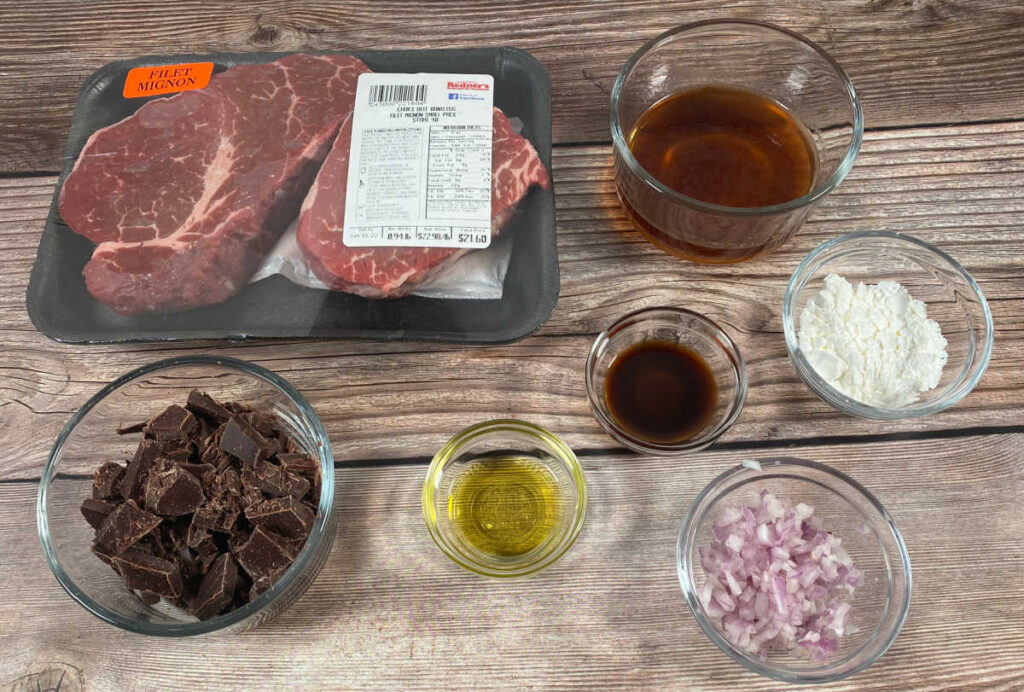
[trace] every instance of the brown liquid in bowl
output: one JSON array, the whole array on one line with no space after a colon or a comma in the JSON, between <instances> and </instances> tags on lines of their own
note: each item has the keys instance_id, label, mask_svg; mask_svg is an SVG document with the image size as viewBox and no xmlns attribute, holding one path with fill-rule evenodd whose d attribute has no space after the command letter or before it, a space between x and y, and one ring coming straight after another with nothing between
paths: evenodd
<instances>
[{"instance_id":1,"label":"brown liquid in bowl","mask_svg":"<svg viewBox=\"0 0 1024 692\"><path fill-rule=\"evenodd\" d=\"M816 165L815 150L805 129L791 113L779 104L755 93L740 89L709 86L670 95L652 106L639 117L629 137L629 148L641 166L655 178L672 189L700 201L731 207L762 207L788 202L804 195L813 187Z\"/></svg>"},{"instance_id":2,"label":"brown liquid in bowl","mask_svg":"<svg viewBox=\"0 0 1024 692\"><path fill-rule=\"evenodd\" d=\"M687 346L669 341L652 340L638 343L627 348L612 361L605 379L604 398L611 416L620 427L631 435L650 442L668 444L682 441L694 437L711 421L717 406L718 390L713 371L705 359Z\"/></svg>"}]
</instances>

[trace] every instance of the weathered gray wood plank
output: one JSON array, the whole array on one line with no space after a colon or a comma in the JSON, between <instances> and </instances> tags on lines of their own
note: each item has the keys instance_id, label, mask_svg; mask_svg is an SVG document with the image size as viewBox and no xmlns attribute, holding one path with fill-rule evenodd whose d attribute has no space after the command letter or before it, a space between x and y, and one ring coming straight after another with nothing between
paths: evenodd
<instances>
[{"instance_id":1,"label":"weathered gray wood plank","mask_svg":"<svg viewBox=\"0 0 1024 692\"><path fill-rule=\"evenodd\" d=\"M117 1L70 3L57 0L34 0L0 6L4 40L0 44L0 171L58 170L78 88L87 75L110 61L151 54L264 51L452 48L474 46L516 46L533 52L551 73L555 142L608 141L607 96L618 72L631 53L655 35L678 24L708 19L743 18L771 21L815 39L844 65L862 96L868 127L1019 119L1024 101L1024 49L1019 38L1024 27L1024 8L996 0L970 2L878 2L802 0L789 3L742 0L725 6L711 0L670 3L653 0L624 3L605 0L506 2L475 0L442 3L382 2L281 2L236 3L187 0L158 11L146 3Z\"/></svg>"},{"instance_id":2,"label":"weathered gray wood plank","mask_svg":"<svg viewBox=\"0 0 1024 692\"><path fill-rule=\"evenodd\" d=\"M737 452L709 452L678 460L599 455L583 459L591 497L586 525L575 547L549 570L525 581L493 582L463 571L438 552L422 523L419 495L425 468L414 465L339 470L337 482L338 536L333 552L315 585L289 611L262 628L238 637L177 640L146 639L106 626L71 601L47 572L34 527L35 483L0 483L0 544L6 547L0 570L0 685L53 662L76 667L88 689L188 689L369 687L390 689L512 687L723 689L785 689L742 670L704 637L686 607L675 576L675 540L684 515L699 490L720 472L750 455ZM1024 653L1024 579L1019 537L1024 521L1024 434L885 443L811 447L798 452L852 475L880 499L903 532L911 554L915 584L911 612L900 639L873 668L829 689L858 690L925 689L1020 689L1024 682L1020 661Z\"/></svg>"}]
</instances>

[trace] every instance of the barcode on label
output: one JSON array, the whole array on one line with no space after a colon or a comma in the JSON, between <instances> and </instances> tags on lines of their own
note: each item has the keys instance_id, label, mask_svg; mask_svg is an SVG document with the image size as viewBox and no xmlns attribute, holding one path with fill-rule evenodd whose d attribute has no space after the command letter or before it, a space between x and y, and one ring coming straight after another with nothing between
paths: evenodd
<instances>
[{"instance_id":1,"label":"barcode on label","mask_svg":"<svg viewBox=\"0 0 1024 692\"><path fill-rule=\"evenodd\" d=\"M417 85L405 85L382 84L370 86L369 105L376 105L400 103L412 103L421 104L426 103L427 85L423 84Z\"/></svg>"}]
</instances>

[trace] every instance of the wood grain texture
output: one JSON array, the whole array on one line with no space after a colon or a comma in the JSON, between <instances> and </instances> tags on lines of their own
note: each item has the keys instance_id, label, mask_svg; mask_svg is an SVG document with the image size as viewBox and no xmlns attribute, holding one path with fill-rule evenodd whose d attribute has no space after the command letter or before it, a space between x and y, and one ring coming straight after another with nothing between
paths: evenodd
<instances>
[{"instance_id":1,"label":"wood grain texture","mask_svg":"<svg viewBox=\"0 0 1024 692\"><path fill-rule=\"evenodd\" d=\"M910 547L915 586L911 613L900 639L876 666L831 690L1024 690L1024 552L1024 260L1024 6L992 0L798 0L792 3L637 0L414 3L401 0L210 2L183 0L160 10L137 0L0 2L0 484L0 689L121 689L530 688L785 689L735 665L700 633L680 594L674 566L675 538L684 514L703 485L743 457L793 454L829 463L867 485L889 509ZM552 80L555 179L562 288L558 309L538 334L513 345L475 348L415 343L279 341L79 346L53 343L34 330L25 312L25 289L58 170L78 86L87 75L109 61L140 55L221 51L440 48L502 45L523 47L543 62ZM333 554L310 592L276 621L240 637L158 642L108 627L73 603L48 573L34 526L36 483L50 445L75 409L112 378L154 359L186 353L218 353L253 360L278 372L302 390L321 414L336 449L339 532ZM845 66L861 94L869 132L851 177L818 209L793 243L771 257L735 267L704 267L668 258L632 232L613 193L607 123L608 92L621 65L647 38L680 23L732 16L772 21L815 39ZM997 332L993 362L975 392L947 412L915 421L880 423L843 417L815 398L797 378L785 352L779 312L786 282L799 260L816 245L843 232L875 229L909 232L947 250L973 273L990 301ZM581 456L592 495L587 524L576 546L552 569L527 581L504 583L476 578L447 561L431 542L420 516L419 493L428 458L449 436L469 423L506 414L538 422L562 434ZM711 316L735 335L748 361L751 391L739 422L712 450L674 461L643 457L618 450L589 413L581 371L594 335L630 309L657 304L684 305Z\"/></svg>"},{"instance_id":2,"label":"wood grain texture","mask_svg":"<svg viewBox=\"0 0 1024 692\"><path fill-rule=\"evenodd\" d=\"M1019 118L1024 101L1024 6L999 0L843 1L804 0L788 3L742 0L725 5L712 0L616 2L609 0L491 2L487 0L433 3L395 1L323 2L213 2L185 0L155 14L149 3L130 1L71 3L60 0L34 0L0 4L0 23L4 39L0 44L0 171L57 171L77 91L85 76L110 61L149 54L305 50L412 49L510 45L531 51L551 72L555 142L606 141L608 95L617 73L632 52L658 33L679 24L707 19L744 18L770 21L801 33L823 45L846 68L862 96L868 127L897 126Z\"/></svg>"},{"instance_id":3,"label":"wood grain texture","mask_svg":"<svg viewBox=\"0 0 1024 692\"><path fill-rule=\"evenodd\" d=\"M680 593L674 565L677 532L690 502L713 477L749 455L736 452L709 452L678 460L600 455L583 459L590 495L588 519L576 546L548 571L527 580L508 582L486 580L459 569L435 548L422 522L419 495L425 469L417 465L339 469L337 484L338 537L319 579L291 609L261 628L239 637L157 641L114 630L74 604L47 573L36 535L33 514L35 483L0 483L0 544L6 547L0 570L0 686L53 660L78 672L86 689L382 688L387 689L520 687L745 690L786 688L748 673L725 657L699 630ZM948 689L1015 690L1024 686L1024 632L1018 624L1024 616L1024 561L1018 536L1024 519L1024 434L965 437L954 440L811 447L799 453L853 475L884 503L904 535L913 564L914 590L909 618L898 641L875 666L843 683L827 686L835 690Z\"/></svg>"},{"instance_id":4,"label":"wood grain texture","mask_svg":"<svg viewBox=\"0 0 1024 692\"><path fill-rule=\"evenodd\" d=\"M834 437L943 431L1024 424L1024 264L1024 234L1024 124L1002 124L929 128L871 134L849 179L824 203L790 245L768 258L733 267L707 267L672 259L652 247L630 229L613 194L607 147L557 147L554 163L562 288L557 311L536 336L508 346L482 347L330 341L156 344L80 346L52 343L33 329L24 310L24 290L55 179L49 177L0 180L0 338L5 346L0 355L0 479L36 478L50 446L69 416L105 383L134 367L174 354L212 352L253 360L282 374L306 395L324 419L339 460L428 459L451 435L472 422L499 416L523 417L558 431L579 451L615 447L590 414L582 372L594 335L628 310L659 304L685 305L720 321L738 341L749 365L750 391L743 414L719 444L736 447L795 444L824 435ZM993 361L977 389L956 407L923 419L888 423L850 418L825 406L799 381L785 352L780 313L785 284L797 263L811 248L841 232L884 228L912 233L947 250L972 272L989 298L997 330Z\"/></svg>"}]
</instances>

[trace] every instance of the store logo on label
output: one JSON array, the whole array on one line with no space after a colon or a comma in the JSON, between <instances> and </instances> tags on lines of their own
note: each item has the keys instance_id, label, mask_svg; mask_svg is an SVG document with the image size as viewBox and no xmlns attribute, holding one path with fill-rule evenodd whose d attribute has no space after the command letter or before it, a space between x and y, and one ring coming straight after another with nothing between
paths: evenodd
<instances>
[{"instance_id":1,"label":"store logo on label","mask_svg":"<svg viewBox=\"0 0 1024 692\"><path fill-rule=\"evenodd\" d=\"M490 85L486 83L464 80L460 81L447 81L447 88L453 90L480 91L489 91Z\"/></svg>"}]
</instances>

